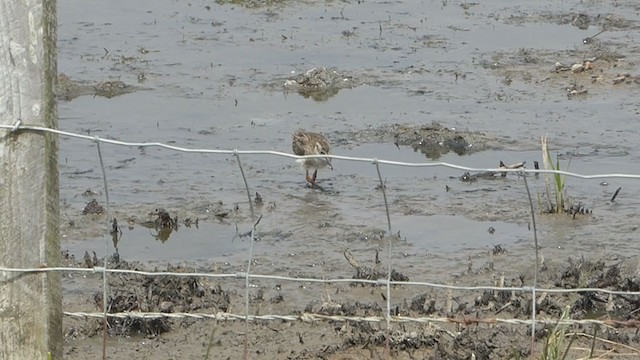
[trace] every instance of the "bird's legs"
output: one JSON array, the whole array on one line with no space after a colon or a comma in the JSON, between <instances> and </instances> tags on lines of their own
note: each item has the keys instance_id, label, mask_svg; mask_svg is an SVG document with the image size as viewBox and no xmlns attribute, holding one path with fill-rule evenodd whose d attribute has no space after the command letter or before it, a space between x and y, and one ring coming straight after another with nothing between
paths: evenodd
<instances>
[{"instance_id":1,"label":"bird's legs","mask_svg":"<svg viewBox=\"0 0 640 360\"><path fill-rule=\"evenodd\" d=\"M309 176L309 171L307 168L306 173L306 179L312 189L315 188L317 188L321 190L321 191L325 191L324 190L321 186L317 184L316 180L317 178L317 174L318 170L316 168L311 178Z\"/></svg>"}]
</instances>

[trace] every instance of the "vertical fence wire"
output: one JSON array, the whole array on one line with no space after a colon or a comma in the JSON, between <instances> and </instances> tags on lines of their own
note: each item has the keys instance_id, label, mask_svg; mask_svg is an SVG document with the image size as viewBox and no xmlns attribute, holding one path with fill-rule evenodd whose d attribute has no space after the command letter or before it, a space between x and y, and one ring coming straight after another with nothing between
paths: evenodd
<instances>
[{"instance_id":1,"label":"vertical fence wire","mask_svg":"<svg viewBox=\"0 0 640 360\"><path fill-rule=\"evenodd\" d=\"M392 267L391 265L392 231L388 201L386 194L385 184L382 178L379 163L375 158L372 163L375 165L383 196L387 220L388 230L387 240L388 238L387 267L386 300L386 321L387 325L386 330L385 348L386 358L390 359L390 347L391 325L390 317L391 315L391 294L390 287Z\"/></svg>"},{"instance_id":2,"label":"vertical fence wire","mask_svg":"<svg viewBox=\"0 0 640 360\"><path fill-rule=\"evenodd\" d=\"M248 345L249 323L249 276L251 267L253 252L254 240L256 225L254 208L249 187L237 148L233 150L242 176L248 198L251 216L252 227L250 235L250 239L249 254L247 263L247 267L245 275L245 327L244 350L244 359L248 360Z\"/></svg>"},{"instance_id":3,"label":"vertical fence wire","mask_svg":"<svg viewBox=\"0 0 640 360\"><path fill-rule=\"evenodd\" d=\"M537 232L536 221L535 216L535 212L531 195L527 180L527 174L522 169L520 173L519 173L523 178L524 183L529 202L532 220L533 231L534 241L535 257L534 276L532 292L532 316L531 343L531 347L530 356L532 359L535 358L535 345L536 311L536 292L539 267L539 256Z\"/></svg>"},{"instance_id":4,"label":"vertical fence wire","mask_svg":"<svg viewBox=\"0 0 640 360\"><path fill-rule=\"evenodd\" d=\"M106 226L107 232L105 239L105 251L103 261L103 345L103 360L106 360L106 349L108 325L107 308L107 289L108 283L107 279L108 273L107 271L108 265L109 237L110 231L110 221L111 217L110 208L110 202L106 172L100 146L100 139L96 135L95 140L97 146L97 150L101 168L104 186L106 202L107 222Z\"/></svg>"}]
</instances>

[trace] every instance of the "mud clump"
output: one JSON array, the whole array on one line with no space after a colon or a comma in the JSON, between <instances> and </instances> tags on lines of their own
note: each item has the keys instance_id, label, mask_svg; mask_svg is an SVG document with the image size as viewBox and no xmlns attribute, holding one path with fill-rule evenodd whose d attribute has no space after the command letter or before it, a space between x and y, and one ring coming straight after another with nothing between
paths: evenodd
<instances>
[{"instance_id":1,"label":"mud clump","mask_svg":"<svg viewBox=\"0 0 640 360\"><path fill-rule=\"evenodd\" d=\"M151 277L133 274L111 276L109 285L113 293L107 297L107 313L139 312L150 313L166 313L183 312L190 313L205 309L207 313L224 312L228 311L230 304L229 293L218 284L214 285L205 283L201 278L194 276L187 276L173 277L167 276ZM116 336L126 336L135 335L156 336L171 330L173 321L165 317L149 318L131 317L109 317L109 335ZM165 271L169 272L190 273L195 269L169 266ZM95 305L102 311L103 307L103 299L102 292L97 292L94 296ZM139 266L122 261L118 265L118 269L129 269L134 270Z\"/></svg>"},{"instance_id":2,"label":"mud clump","mask_svg":"<svg viewBox=\"0 0 640 360\"><path fill-rule=\"evenodd\" d=\"M484 134L479 132L463 131L445 127L436 122L434 122L429 125L425 125L415 128L400 126L396 127L396 137L398 145L402 145L411 146L414 150L422 152L427 157L431 159L437 159L441 156L449 152L453 152L459 155L465 155L488 149L487 143L484 141L489 138Z\"/></svg>"},{"instance_id":3,"label":"mud clump","mask_svg":"<svg viewBox=\"0 0 640 360\"><path fill-rule=\"evenodd\" d=\"M70 101L80 96L88 95L105 97L109 98L134 92L143 89L141 88L129 85L119 80L106 81L98 83L92 83L84 81L79 81L71 79L68 75L61 73L58 77L56 92L58 99L63 100Z\"/></svg>"},{"instance_id":4,"label":"mud clump","mask_svg":"<svg viewBox=\"0 0 640 360\"><path fill-rule=\"evenodd\" d=\"M391 281L409 281L409 277L401 273L394 269L391 269L391 273L389 275L388 271L381 271L373 268L360 265L360 263L348 250L344 250L343 254L348 263L355 269L356 273L353 277L353 279L370 280L387 279L388 276ZM378 253L376 253L376 258L375 262L380 264ZM357 283L352 283L352 286L357 286Z\"/></svg>"},{"instance_id":5,"label":"mud clump","mask_svg":"<svg viewBox=\"0 0 640 360\"><path fill-rule=\"evenodd\" d=\"M96 199L93 199L85 206L82 212L82 215L86 215L90 214L97 215L104 213L104 207L100 205L99 204Z\"/></svg>"},{"instance_id":6,"label":"mud clump","mask_svg":"<svg viewBox=\"0 0 640 360\"><path fill-rule=\"evenodd\" d=\"M430 124L415 126L410 126L399 124L354 132L339 134L335 137L346 139L339 145L346 145L364 143L387 143L391 142L397 146L409 146L422 153L428 158L434 160L450 152L460 155L466 155L485 150L500 148L498 138L482 133L445 127L435 121Z\"/></svg>"},{"instance_id":7,"label":"mud clump","mask_svg":"<svg viewBox=\"0 0 640 360\"><path fill-rule=\"evenodd\" d=\"M283 86L286 91L295 91L307 98L311 97L314 101L325 101L338 93L341 89L350 88L360 85L354 77L339 73L336 69L320 67L318 68L313 68L293 78L286 80Z\"/></svg>"}]
</instances>

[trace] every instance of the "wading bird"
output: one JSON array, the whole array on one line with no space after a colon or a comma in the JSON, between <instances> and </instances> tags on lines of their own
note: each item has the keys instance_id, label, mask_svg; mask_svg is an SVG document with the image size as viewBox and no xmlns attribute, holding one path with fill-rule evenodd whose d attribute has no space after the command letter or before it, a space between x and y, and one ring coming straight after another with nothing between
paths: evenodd
<instances>
[{"instance_id":1,"label":"wading bird","mask_svg":"<svg viewBox=\"0 0 640 360\"><path fill-rule=\"evenodd\" d=\"M293 140L292 145L293 153L300 156L309 155L328 155L330 151L330 146L326 137L320 133L308 132L303 130L299 130L292 134ZM331 158L311 158L298 160L296 161L302 163L302 167L306 170L306 179L312 188L316 188L323 189L316 182L318 169L328 166L333 170L331 163ZM309 171L313 169L313 174L311 178L309 175Z\"/></svg>"}]
</instances>

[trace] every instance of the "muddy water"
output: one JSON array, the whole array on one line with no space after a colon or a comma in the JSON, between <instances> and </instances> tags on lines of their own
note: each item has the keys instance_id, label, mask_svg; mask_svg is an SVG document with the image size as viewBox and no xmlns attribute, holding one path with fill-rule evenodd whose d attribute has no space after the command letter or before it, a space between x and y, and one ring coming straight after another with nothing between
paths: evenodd
<instances>
[{"instance_id":1,"label":"muddy water","mask_svg":"<svg viewBox=\"0 0 640 360\"><path fill-rule=\"evenodd\" d=\"M396 123L417 126L437 121L447 127L488 133L500 140L488 150L464 157L449 153L437 160L475 167L495 167L498 162L540 161L538 138L547 132L554 150L571 171L583 173L639 173L638 84L632 81L614 86L610 78L619 73L637 74L638 40L638 12L633 2L586 2L515 5L510 1L492 1L466 5L458 2L276 2L269 6L247 7L235 4L176 1L67 1L59 4L59 70L74 78L98 82L114 78L149 89L109 99L87 96L60 103L60 129L129 141L161 142L192 148L290 151L290 132L301 127L326 133L334 144L334 154L416 162L430 160L409 147L396 148L392 142L359 144L344 135ZM154 208L164 207L174 215L201 219L200 228L182 228L163 243L146 228L125 229L118 250L123 258L153 261L199 260L231 263L241 269L246 257L248 239L233 239L237 224L241 233L250 227L249 207L236 159L227 155L186 154L158 148L131 148L107 145L103 147L112 208L121 223L128 217L145 222ZM515 258L532 263L532 235L528 202L522 180L516 176L465 183L457 179L463 172L444 168L406 168L383 165L392 222L394 260L399 269L426 280L440 280L466 266L469 256L480 260L499 243ZM371 261L376 249L384 250L387 242L379 235L388 228L375 167L370 164L335 160L335 170L321 170L319 178L327 193L305 189L303 173L292 160L270 156L242 156L252 193L259 192L264 201L255 256L270 262L272 270L283 264L307 271L309 266L320 265L315 276L350 275L341 254L344 247ZM544 256L561 258L577 254L638 252L634 218L640 199L638 181L614 179L590 180L568 179L568 194L594 212L593 217L570 219L547 216L537 219ZM105 216L84 217L79 214L90 198L81 195L90 188L104 205L101 171L94 143L61 138L61 195L65 220L63 246L80 255L87 249L103 254ZM318 66L333 67L362 84L319 102L281 89L286 79ZM596 56L608 60L591 73L554 72L556 62L570 65ZM581 11L592 16L592 25L584 31L570 23ZM545 187L541 177L530 180L534 206ZM588 94L569 98L566 88L578 84L588 88ZM582 42L605 26L610 29L587 45ZM608 200L619 185L624 188L615 204ZM220 208L230 214L220 219L212 214Z\"/></svg>"}]
</instances>

